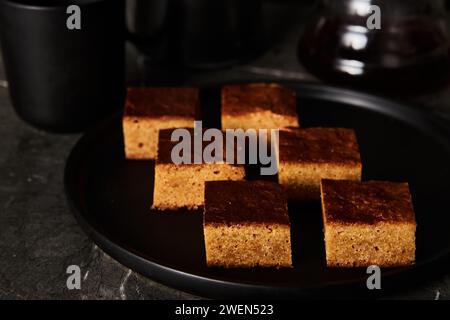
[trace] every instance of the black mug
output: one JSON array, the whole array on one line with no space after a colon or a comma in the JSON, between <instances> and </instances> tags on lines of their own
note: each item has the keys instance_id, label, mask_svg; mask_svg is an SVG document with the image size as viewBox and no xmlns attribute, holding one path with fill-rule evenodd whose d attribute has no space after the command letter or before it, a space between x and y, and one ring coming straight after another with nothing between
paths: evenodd
<instances>
[{"instance_id":1,"label":"black mug","mask_svg":"<svg viewBox=\"0 0 450 320\"><path fill-rule=\"evenodd\" d=\"M19 116L34 126L54 132L76 132L84 129L114 111L123 106L125 91L124 4L123 0L0 0L0 39L12 103Z\"/></svg>"}]
</instances>

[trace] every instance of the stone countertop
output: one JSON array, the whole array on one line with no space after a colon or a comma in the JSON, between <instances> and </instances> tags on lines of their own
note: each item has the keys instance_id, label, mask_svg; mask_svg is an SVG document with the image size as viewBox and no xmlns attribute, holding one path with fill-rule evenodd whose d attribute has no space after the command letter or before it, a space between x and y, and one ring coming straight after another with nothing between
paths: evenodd
<instances>
[{"instance_id":1,"label":"stone countertop","mask_svg":"<svg viewBox=\"0 0 450 320\"><path fill-rule=\"evenodd\" d=\"M63 177L65 160L80 135L54 135L37 130L24 123L16 116L10 103L4 78L3 65L0 60L0 135L3 139L0 154L0 299L197 299L198 297L167 287L145 278L126 268L103 253L83 232L76 222L66 203L63 187ZM284 30L271 50L250 64L214 72L207 72L190 76L189 83L202 83L214 78L224 82L245 79L277 81L281 79L300 80L312 80L298 65L293 47L301 29L295 28ZM411 299L450 299L450 273L440 278L426 282L414 289L390 295L385 298ZM426 104L429 110L450 121L450 89L418 99L422 104ZM67 277L66 268L70 265L80 265L82 274L81 290L68 290L66 284ZM145 83L145 74L137 71L134 48L129 47L129 82ZM290 10L284 10L282 21L294 21L301 13Z\"/></svg>"}]
</instances>

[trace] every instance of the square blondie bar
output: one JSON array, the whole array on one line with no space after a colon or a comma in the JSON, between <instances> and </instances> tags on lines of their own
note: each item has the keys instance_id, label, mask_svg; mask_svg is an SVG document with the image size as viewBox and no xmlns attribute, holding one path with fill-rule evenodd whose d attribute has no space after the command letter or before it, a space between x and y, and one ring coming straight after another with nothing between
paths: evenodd
<instances>
[{"instance_id":1,"label":"square blondie bar","mask_svg":"<svg viewBox=\"0 0 450 320\"><path fill-rule=\"evenodd\" d=\"M320 200L320 182L322 179L351 180L361 180L361 174L362 168L357 140L354 131L350 129L340 128L290 128L280 130L279 137L278 160L279 158L278 179L280 184L285 187L289 200L300 201Z\"/></svg>"},{"instance_id":2,"label":"square blondie bar","mask_svg":"<svg viewBox=\"0 0 450 320\"><path fill-rule=\"evenodd\" d=\"M194 210L203 207L204 201L204 186L206 181L225 180L245 180L245 167L242 165L229 164L225 162L209 163L201 163L197 164L193 162L177 164L172 160L172 151L177 142L171 141L171 136L174 129L163 129L159 133L158 151L155 168L155 180L154 187L153 208L160 210L174 210L182 208L192 209ZM191 159L194 157L195 149L192 140ZM193 129L185 129L190 132L192 137L194 136Z\"/></svg>"},{"instance_id":3,"label":"square blondie bar","mask_svg":"<svg viewBox=\"0 0 450 320\"><path fill-rule=\"evenodd\" d=\"M277 129L287 127L298 127L297 104L296 93L292 90L276 84L254 83L256 84L249 84L227 85L222 88L222 129Z\"/></svg>"},{"instance_id":4,"label":"square blondie bar","mask_svg":"<svg viewBox=\"0 0 450 320\"><path fill-rule=\"evenodd\" d=\"M262 267L292 267L290 225L286 200L282 187L275 183L264 181L215 181L206 183L205 190L204 231L207 265L211 267L241 268Z\"/></svg>"},{"instance_id":5,"label":"square blondie bar","mask_svg":"<svg viewBox=\"0 0 450 320\"><path fill-rule=\"evenodd\" d=\"M194 122L199 112L199 89L191 88L149 87L130 87L127 91L127 95L123 119L123 127L125 147L125 154L127 159L155 159L157 151L158 131L162 129L184 127L194 127Z\"/></svg>"},{"instance_id":6,"label":"square blondie bar","mask_svg":"<svg viewBox=\"0 0 450 320\"><path fill-rule=\"evenodd\" d=\"M373 181L366 182L322 180L321 189L327 266L332 267L366 267L372 265L377 265L381 267L391 267L411 265L415 259L415 240L416 222L409 188L407 183L400 183Z\"/></svg>"}]
</instances>

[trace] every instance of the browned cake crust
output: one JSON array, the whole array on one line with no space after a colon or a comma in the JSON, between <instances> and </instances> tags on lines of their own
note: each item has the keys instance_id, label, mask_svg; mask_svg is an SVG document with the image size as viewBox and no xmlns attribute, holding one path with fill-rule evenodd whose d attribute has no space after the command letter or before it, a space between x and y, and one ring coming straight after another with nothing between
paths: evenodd
<instances>
[{"instance_id":1,"label":"browned cake crust","mask_svg":"<svg viewBox=\"0 0 450 320\"><path fill-rule=\"evenodd\" d=\"M189 88L137 87L130 87L128 90L123 119L123 125L125 148L125 154L127 159L152 159L156 158L158 134L159 130L164 128L193 127L195 121L199 112L199 96L198 89Z\"/></svg>"},{"instance_id":2,"label":"browned cake crust","mask_svg":"<svg viewBox=\"0 0 450 320\"><path fill-rule=\"evenodd\" d=\"M211 267L221 267L232 268L236 267L247 268L259 266L264 267L292 267L290 225L286 200L282 188L275 183L264 181L239 181L233 182L217 181L215 182L206 182L205 191L204 230L207 265Z\"/></svg>"},{"instance_id":3,"label":"browned cake crust","mask_svg":"<svg viewBox=\"0 0 450 320\"><path fill-rule=\"evenodd\" d=\"M366 182L344 181L323 180L321 187L327 266L332 267L366 267L372 265L387 267L404 266L414 263L415 257L415 239L416 223L408 183L381 182L377 181Z\"/></svg>"},{"instance_id":4,"label":"browned cake crust","mask_svg":"<svg viewBox=\"0 0 450 320\"><path fill-rule=\"evenodd\" d=\"M226 129L230 128L255 129L276 129L290 126L298 128L297 103L295 91L276 84L255 83L254 84L227 85L222 88L222 128Z\"/></svg>"},{"instance_id":5,"label":"browned cake crust","mask_svg":"<svg viewBox=\"0 0 450 320\"><path fill-rule=\"evenodd\" d=\"M297 116L296 105L296 93L292 90L276 84L255 83L256 84L227 85L222 87L222 112L227 115L243 115L263 110L268 110L276 114L283 115Z\"/></svg>"},{"instance_id":6,"label":"browned cake crust","mask_svg":"<svg viewBox=\"0 0 450 320\"><path fill-rule=\"evenodd\" d=\"M350 129L340 128L289 128L280 130L279 145L279 168L278 177L280 184L284 186L287 192L288 198L295 201L311 201L320 199L320 183L321 179L349 180L361 180L362 167L357 140L354 131Z\"/></svg>"},{"instance_id":7,"label":"browned cake crust","mask_svg":"<svg viewBox=\"0 0 450 320\"><path fill-rule=\"evenodd\" d=\"M158 146L158 154L157 159L159 164L171 164L173 163L171 155L173 149L180 141L172 141L171 137L174 129L161 129L159 133ZM191 159L193 159L196 151L194 143L194 128L178 128L183 129L188 131L191 138ZM226 148L226 133L222 131L223 139L223 149L221 153L216 156L222 158L225 162L227 153ZM201 148L199 151L199 157L202 158L203 152L205 147L212 142L201 140ZM236 156L236 142L235 144L234 156ZM204 133L206 129L202 129L202 134Z\"/></svg>"},{"instance_id":8,"label":"browned cake crust","mask_svg":"<svg viewBox=\"0 0 450 320\"><path fill-rule=\"evenodd\" d=\"M415 216L410 193L408 183L399 183L380 181L371 181L365 182L322 180L322 196L325 204L326 222L329 223L354 224L374 224L388 221L391 223L411 223L415 224Z\"/></svg>"},{"instance_id":9,"label":"browned cake crust","mask_svg":"<svg viewBox=\"0 0 450 320\"><path fill-rule=\"evenodd\" d=\"M359 165L361 161L356 135L352 129L340 128L291 128L280 130L279 147L279 158L281 162L306 163L321 164L319 163L354 165Z\"/></svg>"},{"instance_id":10,"label":"browned cake crust","mask_svg":"<svg viewBox=\"0 0 450 320\"><path fill-rule=\"evenodd\" d=\"M124 115L131 117L145 117L158 119L167 117L171 118L178 117L195 119L199 110L199 90L195 88L178 87L174 88L168 87L130 87L127 91L127 96Z\"/></svg>"},{"instance_id":11,"label":"browned cake crust","mask_svg":"<svg viewBox=\"0 0 450 320\"><path fill-rule=\"evenodd\" d=\"M282 187L275 183L260 181L219 181L214 183L206 182L205 198L207 202L205 221L206 224L225 224L229 223L246 224L264 223L271 224L289 224L289 219L287 211L287 202Z\"/></svg>"}]
</instances>

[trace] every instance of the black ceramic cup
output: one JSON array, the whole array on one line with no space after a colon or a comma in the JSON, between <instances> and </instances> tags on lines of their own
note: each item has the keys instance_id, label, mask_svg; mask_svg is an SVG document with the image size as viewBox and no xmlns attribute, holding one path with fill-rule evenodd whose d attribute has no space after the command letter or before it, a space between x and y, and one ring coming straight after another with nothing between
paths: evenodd
<instances>
[{"instance_id":1,"label":"black ceramic cup","mask_svg":"<svg viewBox=\"0 0 450 320\"><path fill-rule=\"evenodd\" d=\"M0 0L0 37L6 73L9 84L11 100L19 116L29 123L39 128L55 132L74 132L81 131L123 105L125 90L124 25L124 0ZM75 16L77 10L67 10L72 5L78 6L80 15Z\"/></svg>"}]
</instances>

